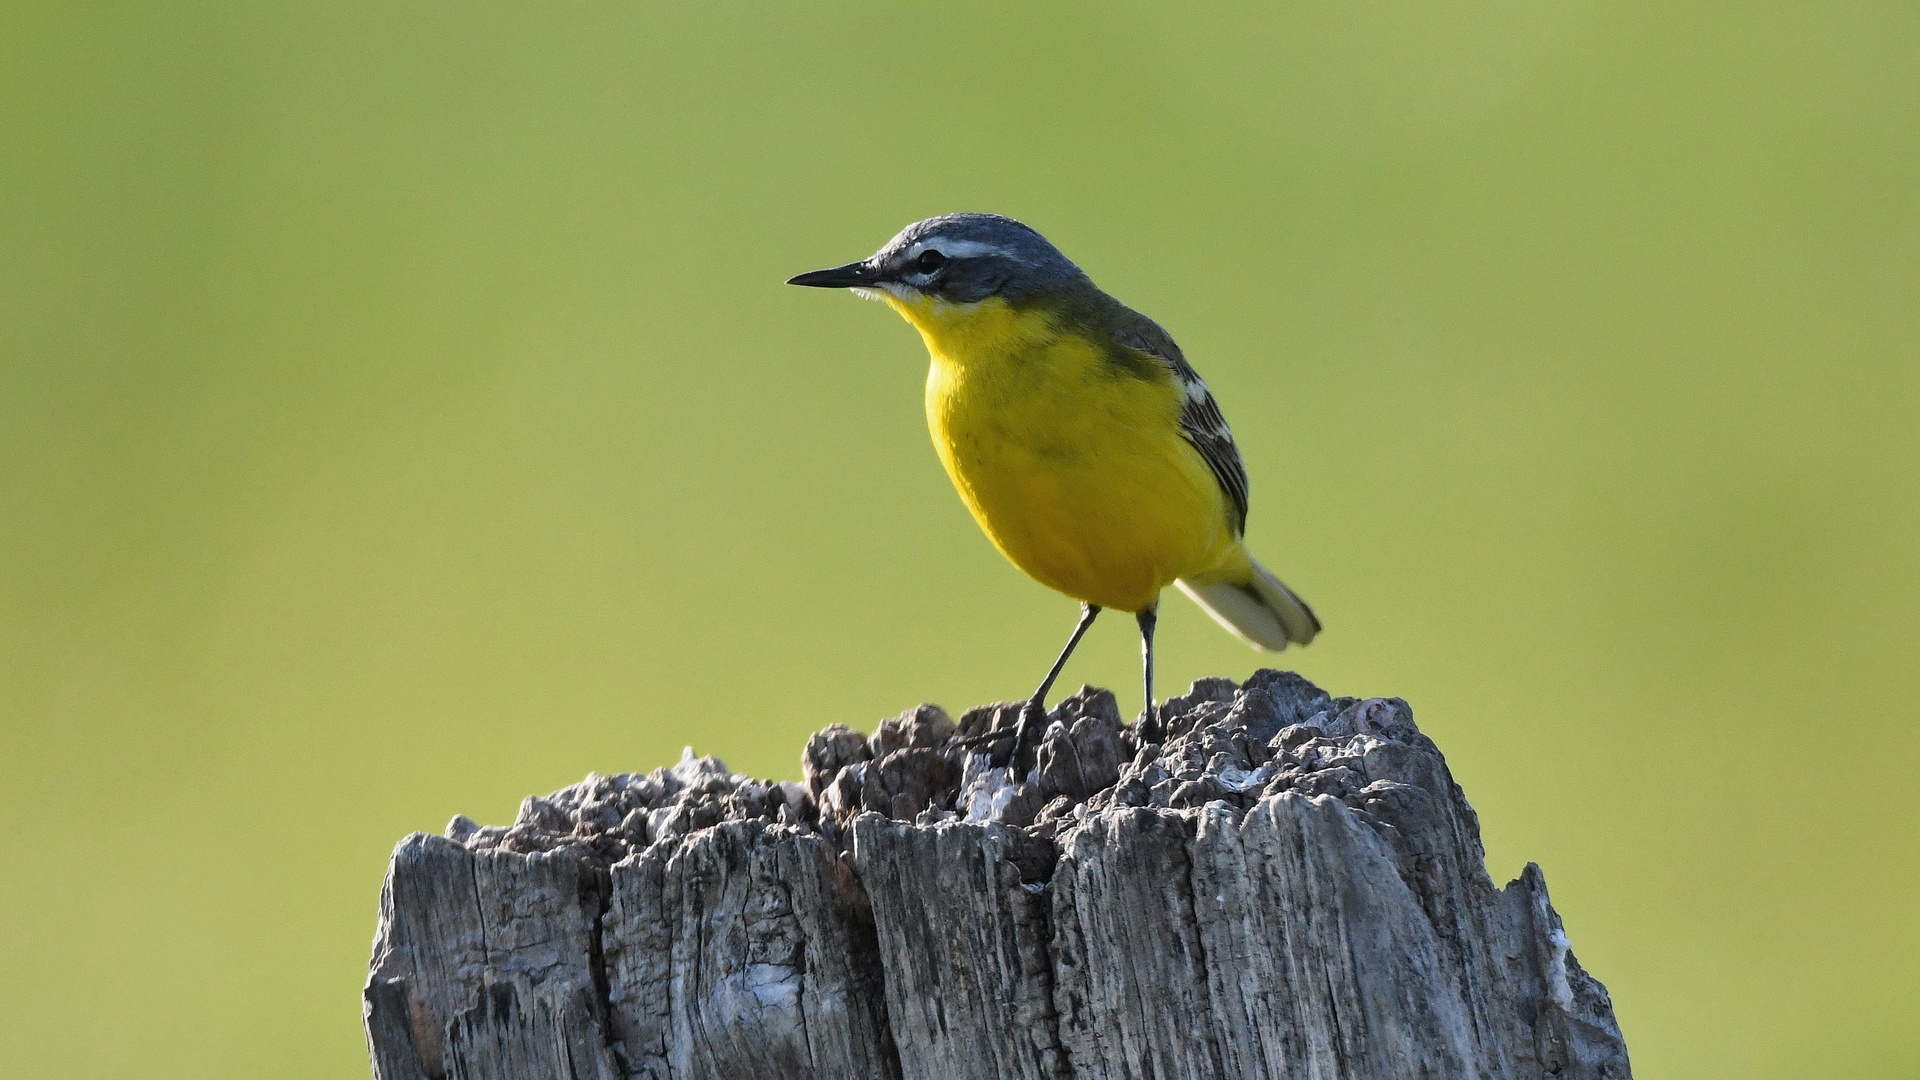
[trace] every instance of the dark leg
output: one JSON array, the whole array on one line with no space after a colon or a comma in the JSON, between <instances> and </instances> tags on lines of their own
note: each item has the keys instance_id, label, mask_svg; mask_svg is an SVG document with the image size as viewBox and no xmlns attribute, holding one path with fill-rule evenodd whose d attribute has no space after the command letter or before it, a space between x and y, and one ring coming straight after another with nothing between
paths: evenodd
<instances>
[{"instance_id":1,"label":"dark leg","mask_svg":"<svg viewBox=\"0 0 1920 1080\"><path fill-rule=\"evenodd\" d=\"M1016 759L1031 739L1036 738L1045 727L1046 709L1043 701L1077 645L1102 609L1094 604L1083 604L1082 616L1064 648L1041 684L1022 710L1016 730L1015 754Z\"/></svg>"},{"instance_id":2,"label":"dark leg","mask_svg":"<svg viewBox=\"0 0 1920 1080\"><path fill-rule=\"evenodd\" d=\"M1079 642L1102 609L1092 604L1083 604L1082 615L1069 640L1036 692L1023 708L1013 733L1016 739L1015 750L1016 760L1030 737L1036 737L1044 728L1046 713L1044 699ZM968 746L994 741L1006 734L1005 730L994 730L962 741L959 745Z\"/></svg>"},{"instance_id":3,"label":"dark leg","mask_svg":"<svg viewBox=\"0 0 1920 1080\"><path fill-rule=\"evenodd\" d=\"M1136 615L1143 642L1144 676L1144 709L1137 733L1142 742L1159 742L1163 736L1158 719L1154 691L1154 665L1153 640L1157 617L1157 608L1147 608Z\"/></svg>"}]
</instances>

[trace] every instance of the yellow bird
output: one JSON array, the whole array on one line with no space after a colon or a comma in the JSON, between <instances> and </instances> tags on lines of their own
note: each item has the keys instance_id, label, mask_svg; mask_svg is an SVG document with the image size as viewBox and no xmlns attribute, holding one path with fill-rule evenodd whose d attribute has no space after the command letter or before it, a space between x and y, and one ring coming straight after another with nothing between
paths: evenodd
<instances>
[{"instance_id":1,"label":"yellow bird","mask_svg":"<svg viewBox=\"0 0 1920 1080\"><path fill-rule=\"evenodd\" d=\"M1083 603L1083 613L1065 648L1023 711L1015 731L1017 756L1045 725L1044 697L1102 607L1134 612L1143 640L1145 696L1142 737L1159 739L1153 688L1153 635L1160 592L1175 584L1229 630L1254 646L1275 650L1312 641L1321 625L1306 603L1251 558L1242 542L1248 504L1248 478L1227 424L1207 387L1163 328L1105 293L1037 231L1004 216L964 212L911 224L868 259L793 277L790 284L845 289L884 301L919 330L932 357L924 401L933 444L960 496L998 550L1032 578Z\"/></svg>"}]
</instances>

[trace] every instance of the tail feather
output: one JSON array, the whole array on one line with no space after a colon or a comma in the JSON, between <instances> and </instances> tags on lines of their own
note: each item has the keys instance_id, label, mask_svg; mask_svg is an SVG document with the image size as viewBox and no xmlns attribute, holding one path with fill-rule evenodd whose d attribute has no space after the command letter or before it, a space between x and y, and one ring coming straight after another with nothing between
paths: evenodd
<instances>
[{"instance_id":1,"label":"tail feather","mask_svg":"<svg viewBox=\"0 0 1920 1080\"><path fill-rule=\"evenodd\" d=\"M1220 581L1202 585L1183 580L1177 582L1178 587L1224 627L1253 646L1277 651L1282 650L1290 643L1304 645L1312 641L1322 627L1310 608L1282 582L1263 567L1249 560L1252 573L1246 585Z\"/></svg>"}]
</instances>

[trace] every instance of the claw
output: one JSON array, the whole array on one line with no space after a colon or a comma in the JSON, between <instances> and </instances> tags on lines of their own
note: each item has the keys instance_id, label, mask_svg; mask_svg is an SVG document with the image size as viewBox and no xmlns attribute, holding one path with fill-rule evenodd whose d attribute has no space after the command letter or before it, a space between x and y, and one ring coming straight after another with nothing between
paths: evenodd
<instances>
[{"instance_id":1,"label":"claw","mask_svg":"<svg viewBox=\"0 0 1920 1080\"><path fill-rule=\"evenodd\" d=\"M1002 739L1010 736L1014 739L1013 760L1017 761L1046 729L1048 718L1042 706L1036 701L1030 700L1023 705L1016 723L1012 729L995 728L980 734L953 741L951 745L964 749L995 743Z\"/></svg>"},{"instance_id":2,"label":"claw","mask_svg":"<svg viewBox=\"0 0 1920 1080\"><path fill-rule=\"evenodd\" d=\"M1018 732L1005 729L996 728L980 734L956 740L951 743L952 746L964 749L970 749L976 746L992 743Z\"/></svg>"},{"instance_id":3,"label":"claw","mask_svg":"<svg viewBox=\"0 0 1920 1080\"><path fill-rule=\"evenodd\" d=\"M1042 705L1037 701L1029 700L1023 707L1014 730L1016 739L1013 758L1016 763L1024 756L1029 748L1035 746L1046 729L1048 722L1048 717Z\"/></svg>"},{"instance_id":4,"label":"claw","mask_svg":"<svg viewBox=\"0 0 1920 1080\"><path fill-rule=\"evenodd\" d=\"M1136 740L1139 744L1160 743L1164 741L1164 729L1157 709L1150 707L1134 725Z\"/></svg>"}]
</instances>

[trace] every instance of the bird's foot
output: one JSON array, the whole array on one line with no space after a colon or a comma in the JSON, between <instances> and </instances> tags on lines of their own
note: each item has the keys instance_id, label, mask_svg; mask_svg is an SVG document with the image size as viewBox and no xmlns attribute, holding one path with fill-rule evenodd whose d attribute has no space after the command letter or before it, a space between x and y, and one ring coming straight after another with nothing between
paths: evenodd
<instances>
[{"instance_id":1,"label":"bird's foot","mask_svg":"<svg viewBox=\"0 0 1920 1080\"><path fill-rule=\"evenodd\" d=\"M1029 749L1035 747L1045 731L1049 722L1046 711L1039 700L1031 699L1022 708L1015 730L1015 742L1013 758L1015 762L1023 760Z\"/></svg>"},{"instance_id":2,"label":"bird's foot","mask_svg":"<svg viewBox=\"0 0 1920 1080\"><path fill-rule=\"evenodd\" d=\"M1017 762L1038 739L1045 730L1048 722L1045 710L1037 700L1030 700L1023 704L1016 724L1012 729L994 728L979 734L956 740L951 745L965 749L996 743L1010 736L1014 741L1012 760Z\"/></svg>"},{"instance_id":3,"label":"bird's foot","mask_svg":"<svg viewBox=\"0 0 1920 1080\"><path fill-rule=\"evenodd\" d=\"M994 728L980 734L954 740L950 745L962 749L968 749L997 742L1004 738L1015 735L1015 731L1002 728Z\"/></svg>"},{"instance_id":4,"label":"bird's foot","mask_svg":"<svg viewBox=\"0 0 1920 1080\"><path fill-rule=\"evenodd\" d=\"M1141 745L1164 742L1165 731L1158 711L1150 701L1146 709L1134 726L1136 742Z\"/></svg>"}]
</instances>

